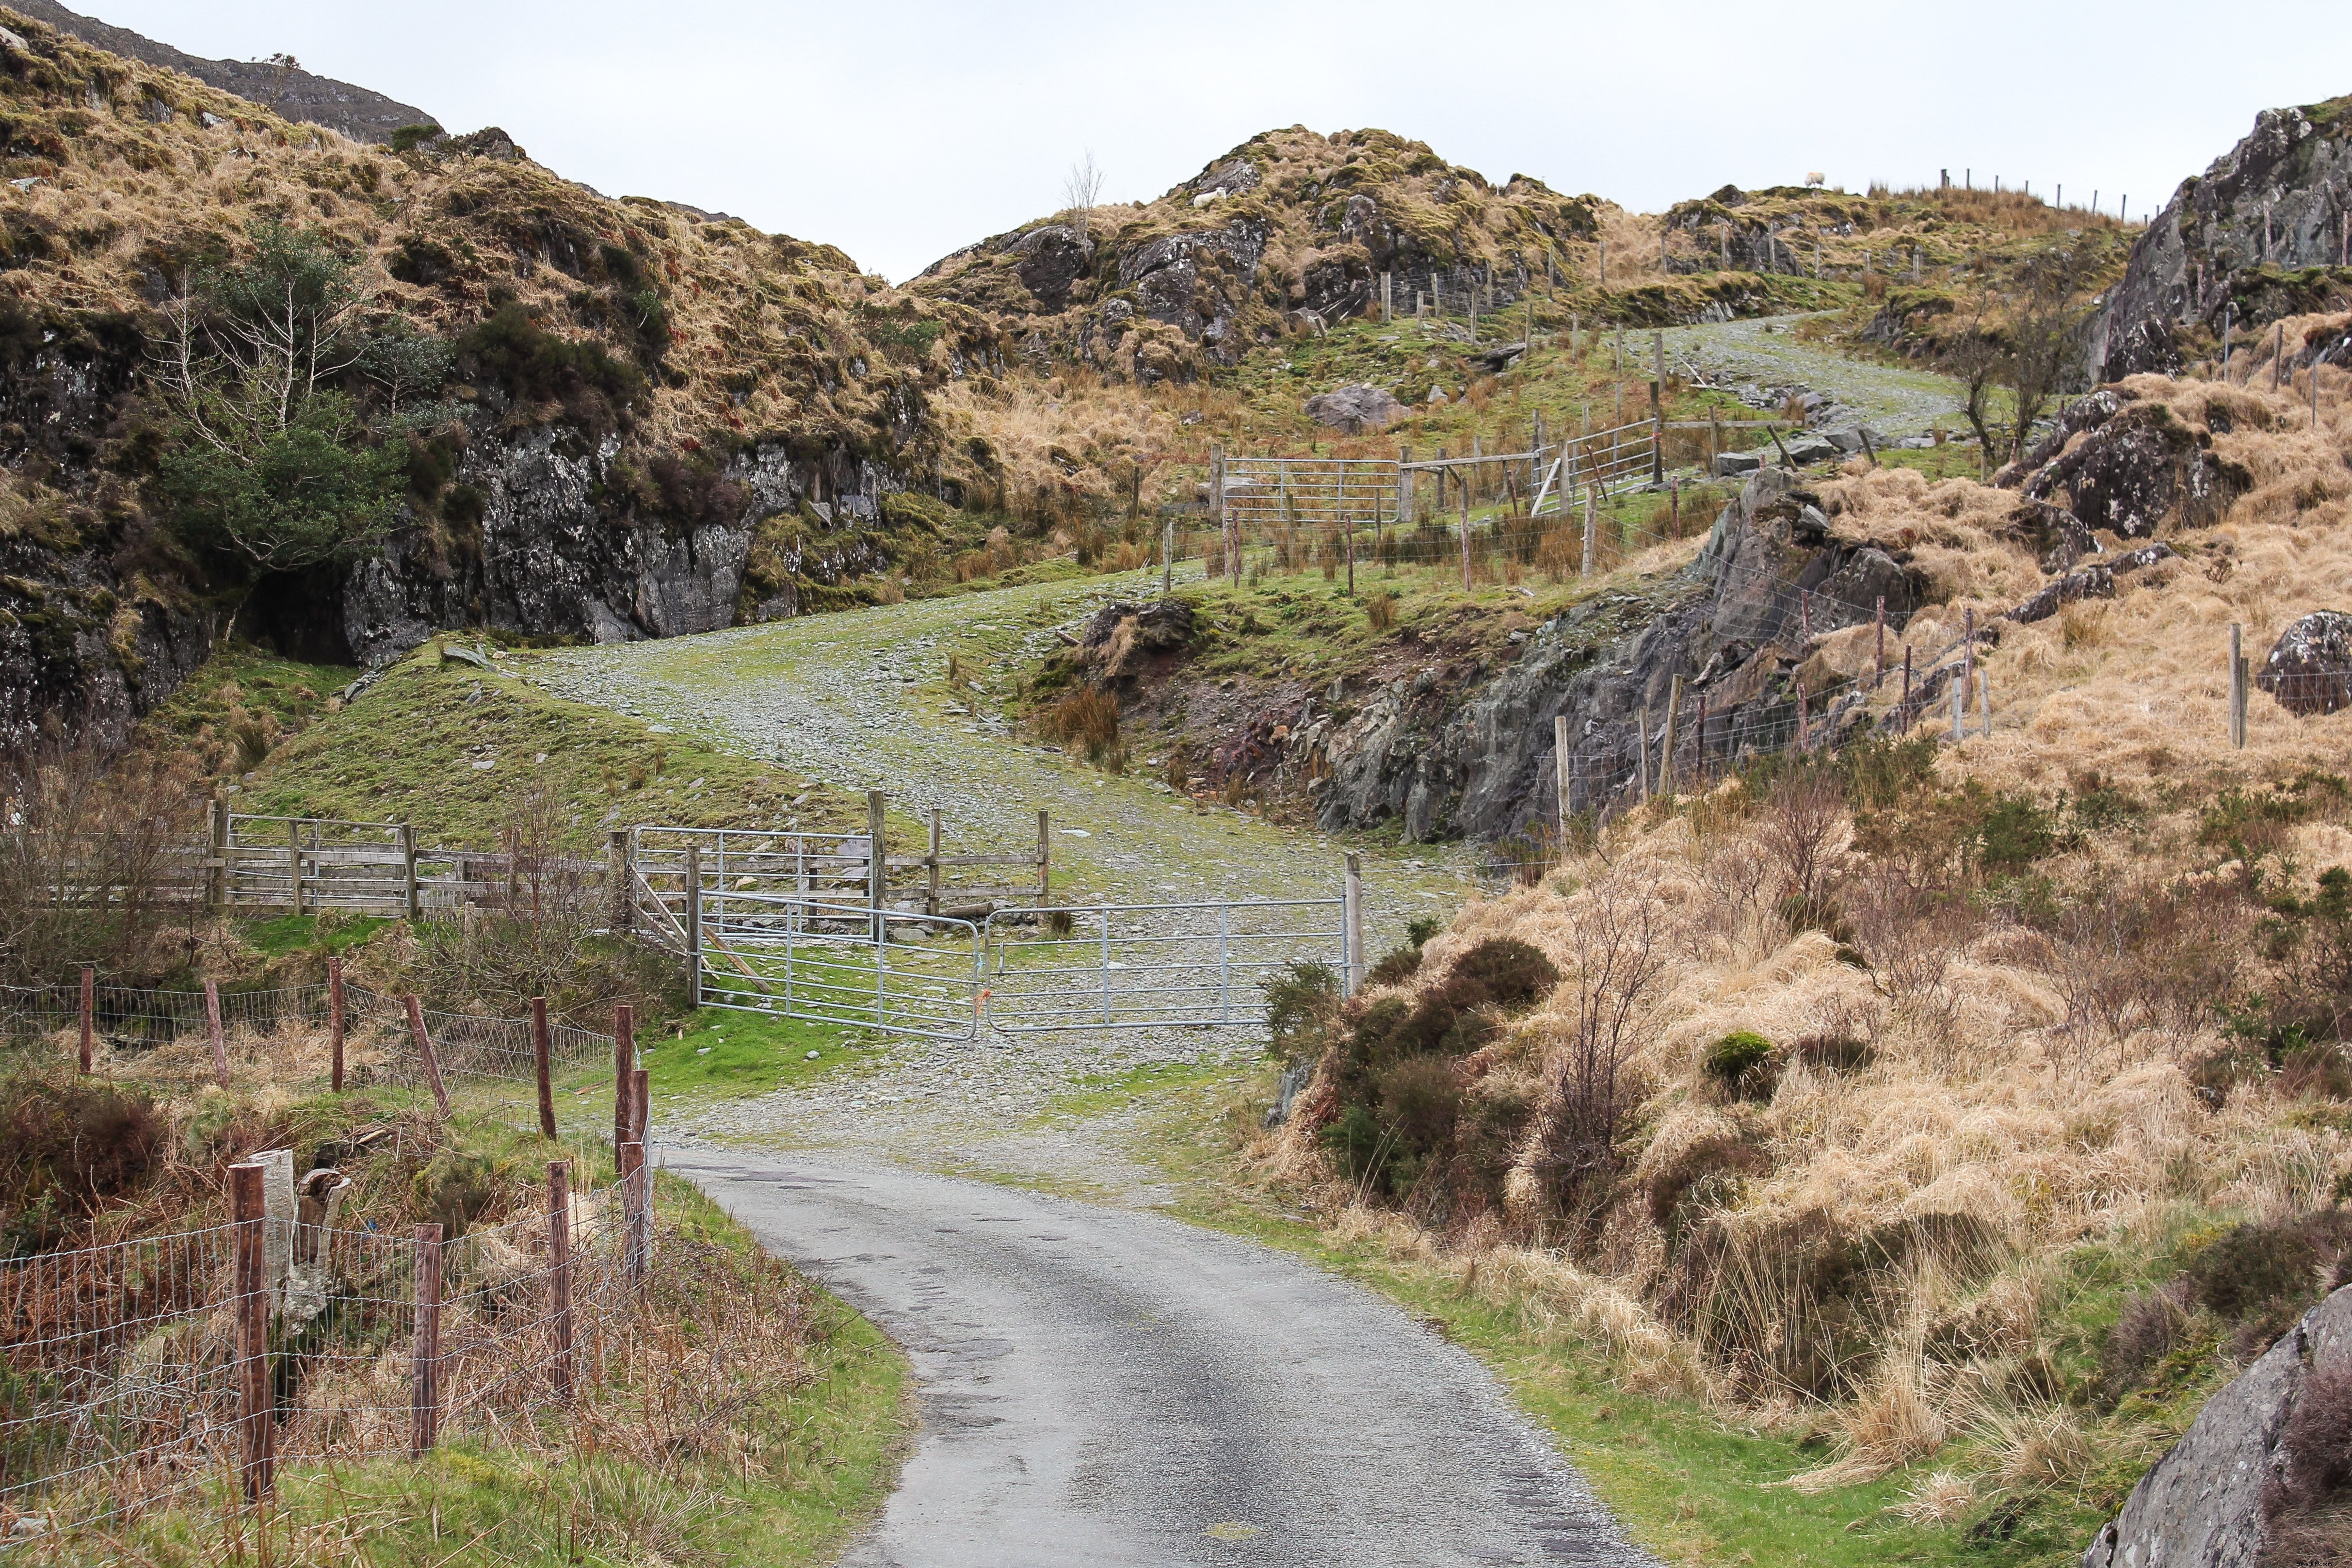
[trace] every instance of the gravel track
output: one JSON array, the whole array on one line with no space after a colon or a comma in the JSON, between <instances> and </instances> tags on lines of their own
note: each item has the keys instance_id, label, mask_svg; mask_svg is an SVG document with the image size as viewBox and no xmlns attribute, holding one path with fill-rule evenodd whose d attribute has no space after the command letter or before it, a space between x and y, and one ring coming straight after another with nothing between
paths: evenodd
<instances>
[{"instance_id":1,"label":"gravel track","mask_svg":"<svg viewBox=\"0 0 2352 1568\"><path fill-rule=\"evenodd\" d=\"M1670 372L1693 364L1717 384L1757 384L1767 387L1797 385L1828 394L1860 415L1870 426L1890 439L1925 433L1939 417L1948 424L1961 417L1966 394L1957 382L1935 373L1857 360L1799 340L1795 330L1805 315L1738 320L1664 330L1666 363ZM1646 366L1647 342L1638 356Z\"/></svg>"}]
</instances>

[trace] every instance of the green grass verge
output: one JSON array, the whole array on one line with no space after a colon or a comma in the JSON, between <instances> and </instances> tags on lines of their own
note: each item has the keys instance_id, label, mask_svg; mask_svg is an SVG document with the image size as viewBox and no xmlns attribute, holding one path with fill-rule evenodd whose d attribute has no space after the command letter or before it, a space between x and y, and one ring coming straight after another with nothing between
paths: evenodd
<instances>
[{"instance_id":1,"label":"green grass verge","mask_svg":"<svg viewBox=\"0 0 2352 1568\"><path fill-rule=\"evenodd\" d=\"M824 1077L856 1071L871 1055L860 1035L838 1026L706 1006L688 1015L677 1034L656 1039L639 1038L639 1054L649 1072L649 1092L657 1098L736 1098L809 1086Z\"/></svg>"}]
</instances>

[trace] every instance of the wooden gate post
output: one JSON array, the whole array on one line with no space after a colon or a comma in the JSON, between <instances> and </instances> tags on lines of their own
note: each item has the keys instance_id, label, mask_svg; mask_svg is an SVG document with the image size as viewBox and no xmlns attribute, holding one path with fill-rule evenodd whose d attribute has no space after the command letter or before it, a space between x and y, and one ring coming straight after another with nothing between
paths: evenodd
<instances>
[{"instance_id":1,"label":"wooden gate post","mask_svg":"<svg viewBox=\"0 0 2352 1568\"><path fill-rule=\"evenodd\" d=\"M702 997L702 943L701 866L699 847L689 844L684 854L683 921L688 984L688 1006L698 1009Z\"/></svg>"},{"instance_id":2,"label":"wooden gate post","mask_svg":"<svg viewBox=\"0 0 2352 1568\"><path fill-rule=\"evenodd\" d=\"M608 836L607 859L610 882L610 906L608 926L613 935L627 935L633 931L635 906L633 868L628 829L614 829Z\"/></svg>"},{"instance_id":3,"label":"wooden gate post","mask_svg":"<svg viewBox=\"0 0 2352 1568\"><path fill-rule=\"evenodd\" d=\"M328 990L331 1057L331 1089L339 1094L343 1089L345 1068L345 1001L342 962L341 956L331 956L328 961Z\"/></svg>"},{"instance_id":4,"label":"wooden gate post","mask_svg":"<svg viewBox=\"0 0 2352 1568\"><path fill-rule=\"evenodd\" d=\"M290 881L292 911L298 916L306 912L303 890L303 863L301 840L301 824L299 819L289 819L289 869Z\"/></svg>"},{"instance_id":5,"label":"wooden gate post","mask_svg":"<svg viewBox=\"0 0 2352 1568\"><path fill-rule=\"evenodd\" d=\"M412 1356L412 1456L421 1457L436 1445L440 1410L439 1366L442 1278L443 1226L437 1223L416 1224L414 1234L415 1326Z\"/></svg>"},{"instance_id":6,"label":"wooden gate post","mask_svg":"<svg viewBox=\"0 0 2352 1568\"><path fill-rule=\"evenodd\" d=\"M95 966L85 964L80 967L79 1008L79 1072L87 1076L93 1070L94 1052Z\"/></svg>"},{"instance_id":7,"label":"wooden gate post","mask_svg":"<svg viewBox=\"0 0 2352 1568\"><path fill-rule=\"evenodd\" d=\"M240 1480L247 1503L257 1504L271 1491L273 1477L273 1413L267 1337L269 1289L266 1260L264 1165L249 1161L232 1165L229 1172L234 1225L234 1329Z\"/></svg>"},{"instance_id":8,"label":"wooden gate post","mask_svg":"<svg viewBox=\"0 0 2352 1568\"><path fill-rule=\"evenodd\" d=\"M572 1227L568 1160L551 1161L547 1166L550 1258L550 1319L552 1344L551 1381L557 1399L567 1406L574 1401L574 1379L571 1286L571 1249Z\"/></svg>"},{"instance_id":9,"label":"wooden gate post","mask_svg":"<svg viewBox=\"0 0 2352 1568\"><path fill-rule=\"evenodd\" d=\"M405 918L413 922L421 917L421 903L416 868L417 853L414 824L403 822L400 826L401 847L404 863L404 900Z\"/></svg>"},{"instance_id":10,"label":"wooden gate post","mask_svg":"<svg viewBox=\"0 0 2352 1568\"><path fill-rule=\"evenodd\" d=\"M635 1065L633 1032L634 1017L633 1004L622 1003L614 1006L614 1024L615 1085L614 1099L614 1143L616 1156L629 1141L631 1109L628 1090L629 1076Z\"/></svg>"},{"instance_id":11,"label":"wooden gate post","mask_svg":"<svg viewBox=\"0 0 2352 1568\"><path fill-rule=\"evenodd\" d=\"M419 997L410 993L403 998L414 1044L419 1054L427 1083L440 1115L446 1119L450 1113L450 1104L435 1047L423 1017Z\"/></svg>"},{"instance_id":12,"label":"wooden gate post","mask_svg":"<svg viewBox=\"0 0 2352 1568\"><path fill-rule=\"evenodd\" d=\"M204 984L208 1038L217 1082L224 1089L229 1087L230 1078L216 981L207 978Z\"/></svg>"},{"instance_id":13,"label":"wooden gate post","mask_svg":"<svg viewBox=\"0 0 2352 1568\"><path fill-rule=\"evenodd\" d=\"M216 794L211 802L209 839L211 862L206 868L206 908L215 910L224 909L228 902L229 879L227 863L229 815L226 800Z\"/></svg>"},{"instance_id":14,"label":"wooden gate post","mask_svg":"<svg viewBox=\"0 0 2352 1568\"><path fill-rule=\"evenodd\" d=\"M556 1137L557 1130L551 1089L551 1045L546 998L541 994L530 999L540 1125L542 1136L551 1140Z\"/></svg>"},{"instance_id":15,"label":"wooden gate post","mask_svg":"<svg viewBox=\"0 0 2352 1568\"><path fill-rule=\"evenodd\" d=\"M888 876L886 847L887 816L886 793L880 790L868 790L866 798L869 848L868 888L869 909L875 913L876 940L880 941L880 912L887 902Z\"/></svg>"}]
</instances>

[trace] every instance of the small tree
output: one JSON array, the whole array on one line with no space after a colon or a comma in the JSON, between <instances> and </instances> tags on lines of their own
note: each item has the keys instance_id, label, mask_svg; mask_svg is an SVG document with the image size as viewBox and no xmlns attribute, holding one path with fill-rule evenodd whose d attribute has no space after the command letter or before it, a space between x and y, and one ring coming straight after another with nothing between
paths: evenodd
<instances>
[{"instance_id":1,"label":"small tree","mask_svg":"<svg viewBox=\"0 0 2352 1568\"><path fill-rule=\"evenodd\" d=\"M334 384L366 351L359 317L367 299L353 265L334 251L320 233L268 223L250 230L252 255L240 264L184 275L150 348L155 380L170 410L170 448L159 465L158 484L190 542L224 551L258 572L296 570L352 553L388 531L402 458L398 449L368 445L356 406Z\"/></svg>"},{"instance_id":2,"label":"small tree","mask_svg":"<svg viewBox=\"0 0 2352 1568\"><path fill-rule=\"evenodd\" d=\"M2078 358L2084 331L2093 310L2084 298L2097 258L2087 237L2071 243L2058 243L2038 253L2025 263L2011 309L2002 370L2015 399L2011 460L2024 454L2033 425L2057 397Z\"/></svg>"},{"instance_id":3,"label":"small tree","mask_svg":"<svg viewBox=\"0 0 2352 1568\"><path fill-rule=\"evenodd\" d=\"M1063 190L1066 218L1078 233L1083 249L1090 256L1092 248L1091 223L1093 211L1098 201L1104 177L1088 150L1081 163L1072 163L1065 177Z\"/></svg>"}]
</instances>

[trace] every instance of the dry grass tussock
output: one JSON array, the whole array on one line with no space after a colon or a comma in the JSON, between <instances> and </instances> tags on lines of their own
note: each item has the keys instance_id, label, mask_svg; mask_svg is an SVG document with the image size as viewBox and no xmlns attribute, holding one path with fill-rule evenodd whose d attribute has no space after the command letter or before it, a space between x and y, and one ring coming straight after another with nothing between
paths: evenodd
<instances>
[{"instance_id":1,"label":"dry grass tussock","mask_svg":"<svg viewBox=\"0 0 2352 1568\"><path fill-rule=\"evenodd\" d=\"M1475 904L1332 1020L1317 1079L1260 1154L1289 1180L1327 1184L1349 1232L1521 1308L1533 1326L1595 1348L1629 1385L1690 1394L1751 1419L1834 1419L1841 1448L1801 1485L1831 1487L1932 1461L1901 1509L1918 1522L1956 1519L1990 1494L2071 1496L2193 1415L2199 1393L2121 1427L2108 1413L2147 1361L2102 1329L2114 1297L2186 1268L2233 1226L2256 1253L2352 1197L2352 885L2329 868L2352 867L2352 713L2296 718L2256 692L2245 750L2226 742L2226 627L2239 621L2257 668L2280 628L2309 609L2352 605L2346 384L2322 370L2320 429L2286 387L2138 380L2128 390L2202 429L2247 480L2217 521L2163 532L2180 557L2121 578L2118 595L2027 626L1994 619L2046 581L2011 524L2017 494L1896 470L1858 473L1823 487L1834 530L1907 551L1949 600L1919 612L1891 643L1941 652L1974 606L1996 706L1996 731L1956 745L1875 741L1631 814L1538 887ZM2209 1282L2199 1331L2250 1354L2334 1266L2325 1246L2259 1311ZM1463 976L1522 943L1559 976L1524 1004L1463 992ZM1867 632L1832 634L1817 652L1834 674L1867 673ZM2103 1284L2078 1261L2113 1258Z\"/></svg>"}]
</instances>

